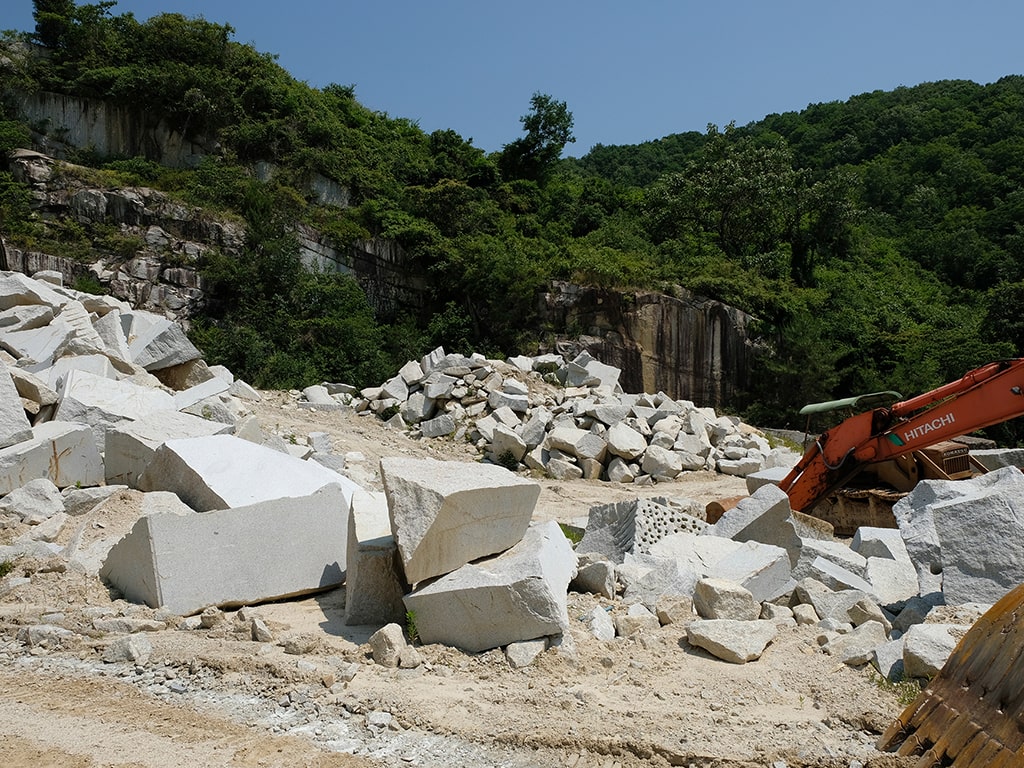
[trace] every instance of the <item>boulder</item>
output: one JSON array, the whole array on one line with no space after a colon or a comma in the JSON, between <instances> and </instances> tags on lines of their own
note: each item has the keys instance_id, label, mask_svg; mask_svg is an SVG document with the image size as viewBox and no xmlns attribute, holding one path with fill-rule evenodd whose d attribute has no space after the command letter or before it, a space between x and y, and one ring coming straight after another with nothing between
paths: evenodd
<instances>
[{"instance_id":1,"label":"boulder","mask_svg":"<svg viewBox=\"0 0 1024 768\"><path fill-rule=\"evenodd\" d=\"M57 420L88 424L93 430L98 451L104 449L107 430L126 419L138 419L157 410L176 410L174 399L170 394L158 389L139 386L128 381L117 381L79 370L72 370L67 375L60 393L60 401L55 414Z\"/></svg>"},{"instance_id":2,"label":"boulder","mask_svg":"<svg viewBox=\"0 0 1024 768\"><path fill-rule=\"evenodd\" d=\"M230 433L233 428L229 425L173 410L154 410L135 420L120 421L106 430L104 457L107 484L124 484L135 488L142 473L152 459L157 449L168 440Z\"/></svg>"},{"instance_id":3,"label":"boulder","mask_svg":"<svg viewBox=\"0 0 1024 768\"><path fill-rule=\"evenodd\" d=\"M740 664L759 659L765 649L778 635L778 630L774 621L759 620L753 621L744 621L725 619L702 619L690 622L687 626L687 640L691 645L702 648L718 658L728 662Z\"/></svg>"},{"instance_id":4,"label":"boulder","mask_svg":"<svg viewBox=\"0 0 1024 768\"><path fill-rule=\"evenodd\" d=\"M718 578L703 578L697 582L693 595L694 608L701 617L707 619L755 620L760 616L760 603L756 601L750 591L735 582Z\"/></svg>"},{"instance_id":5,"label":"boulder","mask_svg":"<svg viewBox=\"0 0 1024 768\"><path fill-rule=\"evenodd\" d=\"M943 667L967 628L948 624L918 624L909 628L903 637L904 647L903 655L904 673L908 678L924 678L929 679L935 676Z\"/></svg>"},{"instance_id":6,"label":"boulder","mask_svg":"<svg viewBox=\"0 0 1024 768\"><path fill-rule=\"evenodd\" d=\"M9 373L6 365L0 362L0 449L31 438L32 434L30 425L19 393L14 381Z\"/></svg>"},{"instance_id":7,"label":"boulder","mask_svg":"<svg viewBox=\"0 0 1024 768\"><path fill-rule=\"evenodd\" d=\"M359 486L347 478L314 462L308 462L231 435L225 434L170 440L159 447L137 483L144 492L161 490L174 492L191 507L201 512L249 505L280 498L308 496L324 486L336 484L341 486L348 505Z\"/></svg>"},{"instance_id":8,"label":"boulder","mask_svg":"<svg viewBox=\"0 0 1024 768\"><path fill-rule=\"evenodd\" d=\"M513 548L496 557L462 567L405 596L406 608L414 614L419 635L424 643L441 643L458 647L470 652L478 652L515 642L562 634L569 629L566 602L568 585L576 570L576 559L570 543L554 521L531 527Z\"/></svg>"},{"instance_id":9,"label":"boulder","mask_svg":"<svg viewBox=\"0 0 1024 768\"><path fill-rule=\"evenodd\" d=\"M327 485L309 495L276 499L239 507L196 514L155 514L140 518L129 534L112 547L99 573L129 600L164 608L181 615L195 614L208 606L243 605L294 596L337 586L344 580L349 501L340 484Z\"/></svg>"},{"instance_id":10,"label":"boulder","mask_svg":"<svg viewBox=\"0 0 1024 768\"><path fill-rule=\"evenodd\" d=\"M385 493L360 490L353 493L347 538L345 623L349 625L382 624L402 621L405 611L402 599L405 590L399 572L396 544L392 535Z\"/></svg>"},{"instance_id":11,"label":"boulder","mask_svg":"<svg viewBox=\"0 0 1024 768\"><path fill-rule=\"evenodd\" d=\"M92 430L88 426L58 421L51 421L32 428L32 438L0 450L0 495L8 493L34 479L48 477L59 489L71 486L92 486L102 484L104 477L103 461L97 448Z\"/></svg>"},{"instance_id":12,"label":"boulder","mask_svg":"<svg viewBox=\"0 0 1024 768\"><path fill-rule=\"evenodd\" d=\"M518 542L528 527L540 490L537 484L523 479L496 465L397 458L383 458L380 465L381 479L387 497L393 531L407 580L411 584L448 573L476 559L502 552Z\"/></svg>"}]
</instances>

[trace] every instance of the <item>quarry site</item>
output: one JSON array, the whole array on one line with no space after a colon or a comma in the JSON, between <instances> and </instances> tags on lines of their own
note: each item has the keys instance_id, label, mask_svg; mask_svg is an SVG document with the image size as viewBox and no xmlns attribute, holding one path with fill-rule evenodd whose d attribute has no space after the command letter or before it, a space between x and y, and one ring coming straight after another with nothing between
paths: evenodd
<instances>
[{"instance_id":1,"label":"quarry site","mask_svg":"<svg viewBox=\"0 0 1024 768\"><path fill-rule=\"evenodd\" d=\"M982 451L992 471L971 481L926 481L894 507L897 528L862 528L849 538L791 509L778 481L800 454L739 420L660 393L623 393L615 369L585 355L524 357L503 361L438 349L368 391L326 382L293 392L258 391L201 358L177 324L111 299L63 288L59 274L0 273L0 535L0 751L8 766L510 766L745 766L849 768L915 766L916 758L878 751L878 740L980 615L1024 577L1019 521L1024 485L1013 451ZM745 497L716 521L706 519L709 501Z\"/></svg>"}]
</instances>

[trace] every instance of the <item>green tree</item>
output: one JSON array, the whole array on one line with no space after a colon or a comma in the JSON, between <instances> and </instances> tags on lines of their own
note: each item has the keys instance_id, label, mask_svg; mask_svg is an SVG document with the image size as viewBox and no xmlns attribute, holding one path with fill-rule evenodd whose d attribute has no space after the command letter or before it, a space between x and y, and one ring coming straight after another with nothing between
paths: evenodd
<instances>
[{"instance_id":1,"label":"green tree","mask_svg":"<svg viewBox=\"0 0 1024 768\"><path fill-rule=\"evenodd\" d=\"M519 118L527 135L504 145L500 158L500 167L506 179L523 179L544 182L567 144L576 142L572 130L574 121L572 113L568 110L566 102L554 100L551 96L537 92L531 98L531 112Z\"/></svg>"}]
</instances>

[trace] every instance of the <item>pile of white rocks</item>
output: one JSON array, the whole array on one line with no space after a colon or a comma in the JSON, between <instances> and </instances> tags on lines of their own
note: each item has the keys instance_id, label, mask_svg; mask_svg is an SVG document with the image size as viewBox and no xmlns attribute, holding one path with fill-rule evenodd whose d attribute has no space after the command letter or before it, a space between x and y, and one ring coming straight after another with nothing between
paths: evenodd
<instances>
[{"instance_id":1,"label":"pile of white rocks","mask_svg":"<svg viewBox=\"0 0 1024 768\"><path fill-rule=\"evenodd\" d=\"M513 470L530 469L557 479L597 479L642 485L671 480L687 471L708 470L742 477L767 468L791 466L798 458L792 451L772 448L763 434L734 418L684 400L675 400L665 394L624 394L619 385L620 370L582 353L570 362L557 354L512 357L507 361L489 360L479 355L446 354L440 347L418 361L410 361L384 385L356 391L351 386L324 384L303 391L305 407L354 408L360 413L375 414L396 428L428 438L449 437L472 440L486 459Z\"/></svg>"},{"instance_id":2,"label":"pile of white rocks","mask_svg":"<svg viewBox=\"0 0 1024 768\"><path fill-rule=\"evenodd\" d=\"M791 511L787 496L770 481L770 471L746 479L752 493L712 525L705 522L700 506L686 500L658 498L593 507L577 544L578 573L571 587L615 600L613 611L597 608L584 618L593 635L605 641L669 623L684 625L689 643L731 663L755 661L780 633L811 624L818 648L852 666L872 665L887 678L929 678L937 674L961 637L992 603L1024 579L1024 546L1011 543L1024 541L1024 475L1017 468L1005 468L965 481L924 481L895 507L898 529L860 527L851 541L836 540L826 523Z\"/></svg>"}]
</instances>

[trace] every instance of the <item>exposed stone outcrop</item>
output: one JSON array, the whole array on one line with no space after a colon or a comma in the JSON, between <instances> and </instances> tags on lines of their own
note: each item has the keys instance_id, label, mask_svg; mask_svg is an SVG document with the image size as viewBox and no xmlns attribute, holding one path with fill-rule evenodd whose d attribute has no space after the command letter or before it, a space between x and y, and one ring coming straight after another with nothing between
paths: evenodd
<instances>
[{"instance_id":1,"label":"exposed stone outcrop","mask_svg":"<svg viewBox=\"0 0 1024 768\"><path fill-rule=\"evenodd\" d=\"M696 295L677 286L673 295L652 292L622 293L555 282L543 297L540 308L544 320L554 328L581 328L586 335L575 342L564 342L555 350L570 358L583 349L595 357L622 370L621 385L626 392L665 392L676 399L687 399L716 408L734 401L749 383L753 344L746 330L753 317L737 309Z\"/></svg>"}]
</instances>

